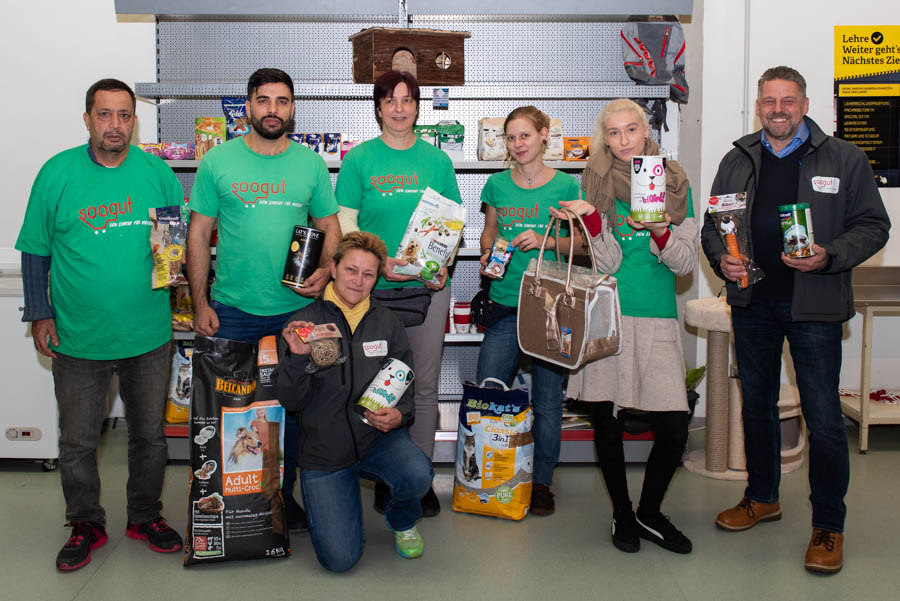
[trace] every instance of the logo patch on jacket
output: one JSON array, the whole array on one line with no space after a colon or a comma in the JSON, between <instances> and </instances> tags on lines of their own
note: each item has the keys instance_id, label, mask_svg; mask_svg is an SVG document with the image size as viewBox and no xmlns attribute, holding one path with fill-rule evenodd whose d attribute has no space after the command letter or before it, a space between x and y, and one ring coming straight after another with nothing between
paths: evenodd
<instances>
[{"instance_id":1,"label":"logo patch on jacket","mask_svg":"<svg viewBox=\"0 0 900 601\"><path fill-rule=\"evenodd\" d=\"M376 341L363 342L362 345L365 356L370 357L386 356L388 351L388 345L386 340L378 340Z\"/></svg>"},{"instance_id":2,"label":"logo patch on jacket","mask_svg":"<svg viewBox=\"0 0 900 601\"><path fill-rule=\"evenodd\" d=\"M816 192L834 194L838 194L840 182L839 178L831 177L816 176L810 179L813 188Z\"/></svg>"}]
</instances>

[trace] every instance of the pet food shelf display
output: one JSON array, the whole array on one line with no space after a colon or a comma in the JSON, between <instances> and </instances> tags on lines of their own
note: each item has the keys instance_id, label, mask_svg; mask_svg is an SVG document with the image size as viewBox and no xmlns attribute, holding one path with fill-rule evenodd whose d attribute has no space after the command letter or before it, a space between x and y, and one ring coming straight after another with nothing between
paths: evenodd
<instances>
[{"instance_id":1,"label":"pet food shelf display","mask_svg":"<svg viewBox=\"0 0 900 601\"><path fill-rule=\"evenodd\" d=\"M466 32L464 85L420 86L419 124L455 121L464 127L463 149L453 162L467 217L460 251L452 273L451 295L462 302L472 299L480 288L480 235L485 220L479 196L490 174L508 168L503 161L476 161L478 122L485 117L503 118L516 107L532 104L562 124L562 136L589 136L597 116L611 99L622 97L660 101L669 98L669 85L638 85L629 78L623 64L620 35L624 16L635 8L606 0L593 3L541 3L528 0L511 5L488 6L484 3L408 0L398 19L396 0L361 3L339 0L312 9L310 3L255 2L238 15L231 7L249 3L242 0L225 6L205 0L186 6L162 0L117 0L117 12L156 14L156 81L135 84L137 96L157 101L156 140L178 143L194 142L195 118L222 115L221 97L246 95L246 79L256 68L275 65L292 75L295 86L295 132L341 132L343 139L365 141L381 134L373 114L372 84L353 84L353 50L349 37L371 27L402 27ZM441 367L439 397L441 412L454 412L466 380L474 380L482 334L448 334ZM587 440L563 440L562 461L594 461L590 430L563 433ZM668 133L653 123L651 135L668 149L678 149L678 108L669 103ZM640 5L647 14L690 14L691 0L661 0ZM436 433L435 460L451 462L455 459L455 431ZM186 190L191 190L198 161L168 161ZM548 165L580 178L585 162L551 160ZM334 184L342 162L330 157L326 161ZM438 103L434 92L448 91L448 105ZM536 41L523 48L521 39ZM316 15L299 14L306 10L319 11Z\"/></svg>"}]
</instances>

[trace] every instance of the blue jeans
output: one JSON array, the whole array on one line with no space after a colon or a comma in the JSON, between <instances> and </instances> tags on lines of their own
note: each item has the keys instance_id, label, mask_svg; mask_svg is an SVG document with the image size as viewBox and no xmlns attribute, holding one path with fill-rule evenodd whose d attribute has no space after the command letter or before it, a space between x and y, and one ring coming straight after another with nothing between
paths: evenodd
<instances>
[{"instance_id":1,"label":"blue jeans","mask_svg":"<svg viewBox=\"0 0 900 601\"><path fill-rule=\"evenodd\" d=\"M777 405L779 397L781 361L784 338L787 338L796 373L802 412L809 430L809 477L813 527L842 533L846 511L844 497L849 487L849 451L838 391L841 362L842 324L835 322L793 322L790 316L791 301L765 300L753 301L748 308L732 307L732 320L743 401L742 413L748 474L747 497L762 504L778 501L781 470L781 427Z\"/></svg>"},{"instance_id":2,"label":"blue jeans","mask_svg":"<svg viewBox=\"0 0 900 601\"><path fill-rule=\"evenodd\" d=\"M551 486L554 469L559 459L561 443L562 407L562 382L567 369L532 357L532 401L534 413L533 433L535 446L534 451L534 483ZM520 353L517 336L517 315L509 315L486 330L479 354L476 379L480 384L486 377L494 377L510 385L515 375Z\"/></svg>"},{"instance_id":3,"label":"blue jeans","mask_svg":"<svg viewBox=\"0 0 900 601\"><path fill-rule=\"evenodd\" d=\"M162 505L160 499L165 473L168 451L163 425L171 362L170 346L168 342L156 349L135 357L112 360L81 359L59 353L52 363L55 391L59 408L59 468L66 505L66 519L71 522L84 521L95 522L105 527L105 512L100 503L100 481L97 462L97 449L103 423L107 415L107 397L112 375L118 372L120 394L124 404L128 433L128 478L126 486L127 516L129 523L143 523L159 516Z\"/></svg>"},{"instance_id":4,"label":"blue jeans","mask_svg":"<svg viewBox=\"0 0 900 601\"><path fill-rule=\"evenodd\" d=\"M365 537L362 520L362 506L359 482L360 477L386 484L391 489L386 499L385 517L389 527L397 532L413 527L422 514L421 499L428 491L433 478L432 461L412 442L407 428L398 428L378 437L366 451L360 462L338 471L301 469L302 495L307 514L311 541L320 564L330 571L341 572L348 570L357 563L362 554Z\"/></svg>"},{"instance_id":5,"label":"blue jeans","mask_svg":"<svg viewBox=\"0 0 900 601\"><path fill-rule=\"evenodd\" d=\"M238 309L213 300L210 305L216 313L219 320L219 328L215 335L217 337L257 344L260 338L269 335L279 337L289 318L297 311L269 316L260 316L244 312ZM299 425L292 415L285 415L284 450L284 474L282 490L284 494L292 495L296 479L299 451Z\"/></svg>"}]
</instances>

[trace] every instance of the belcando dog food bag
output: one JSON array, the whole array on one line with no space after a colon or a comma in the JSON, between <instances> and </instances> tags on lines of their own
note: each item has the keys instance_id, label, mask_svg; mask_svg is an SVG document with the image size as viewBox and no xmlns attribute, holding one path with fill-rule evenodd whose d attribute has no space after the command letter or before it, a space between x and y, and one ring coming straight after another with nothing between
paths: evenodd
<instances>
[{"instance_id":1,"label":"belcando dog food bag","mask_svg":"<svg viewBox=\"0 0 900 601\"><path fill-rule=\"evenodd\" d=\"M290 556L290 550L282 497L284 409L273 397L271 375L277 362L274 335L264 338L256 345L224 339L197 336L192 359L194 377L190 424L191 466L188 529L185 539L185 565L240 559Z\"/></svg>"},{"instance_id":2,"label":"belcando dog food bag","mask_svg":"<svg viewBox=\"0 0 900 601\"><path fill-rule=\"evenodd\" d=\"M463 398L460 404L456 463L452 507L456 511L520 520L525 517L530 506L533 471L534 442L531 430L533 419L527 389L509 389L501 382L493 380L505 388L487 388L469 382L465 383Z\"/></svg>"}]
</instances>

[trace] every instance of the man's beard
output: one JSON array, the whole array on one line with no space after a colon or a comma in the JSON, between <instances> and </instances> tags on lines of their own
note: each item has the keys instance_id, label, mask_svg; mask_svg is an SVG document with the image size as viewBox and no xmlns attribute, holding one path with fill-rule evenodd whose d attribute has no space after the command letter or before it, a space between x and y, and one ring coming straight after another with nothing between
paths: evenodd
<instances>
[{"instance_id":1,"label":"man's beard","mask_svg":"<svg viewBox=\"0 0 900 601\"><path fill-rule=\"evenodd\" d=\"M294 124L293 118L289 118L286 122L275 116L267 115L260 119L255 118L251 114L251 124L254 130L262 137L271 140L275 140L283 136L285 132L293 130ZM281 123L281 127L274 130L267 129L263 126L262 121L268 118L278 119Z\"/></svg>"}]
</instances>

